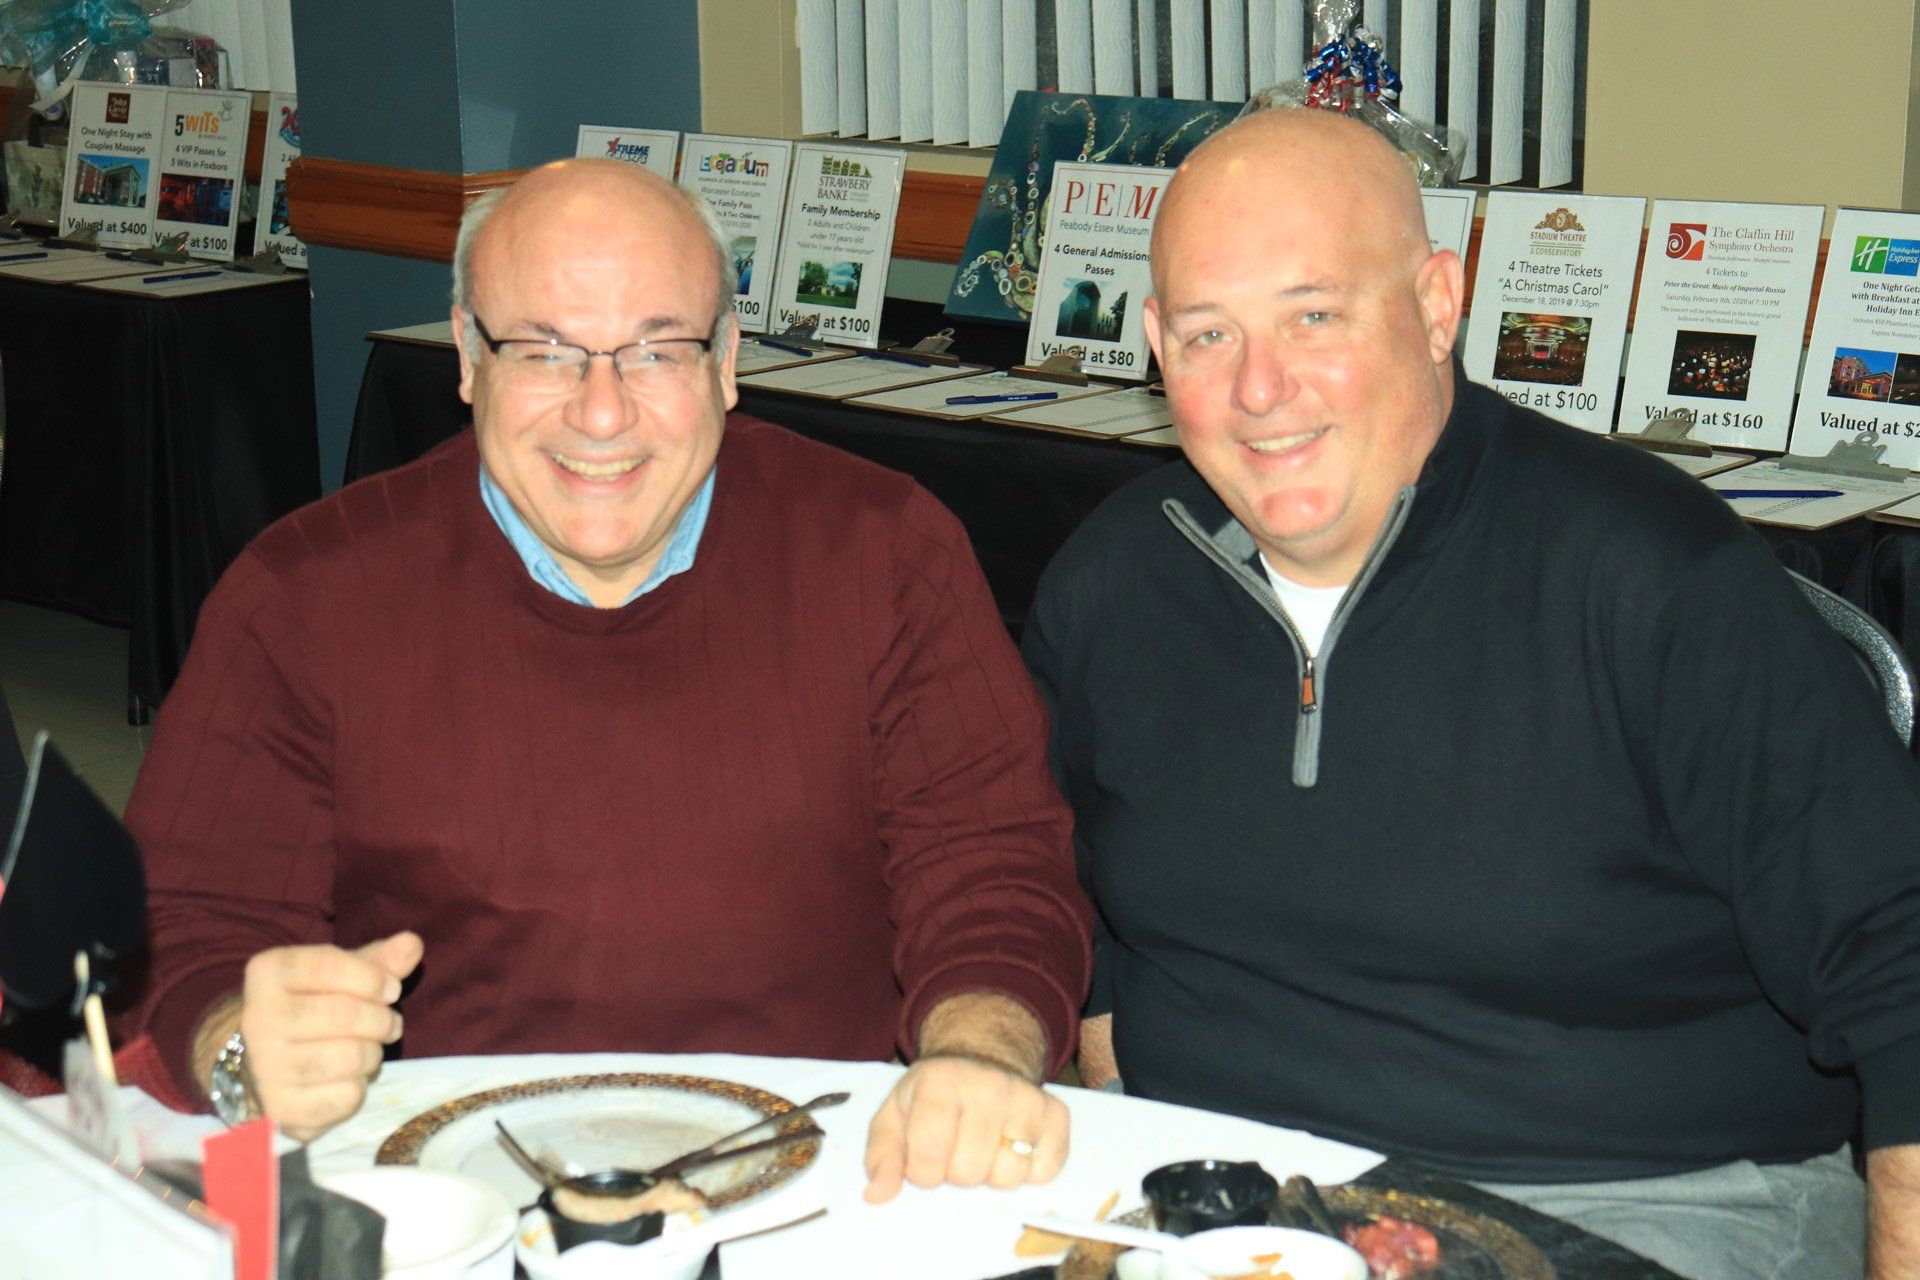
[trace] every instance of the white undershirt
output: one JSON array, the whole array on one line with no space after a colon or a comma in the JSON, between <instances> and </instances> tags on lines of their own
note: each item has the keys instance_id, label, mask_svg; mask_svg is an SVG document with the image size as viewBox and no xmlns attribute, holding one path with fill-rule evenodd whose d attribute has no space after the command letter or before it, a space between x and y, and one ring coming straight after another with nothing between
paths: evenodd
<instances>
[{"instance_id":1,"label":"white undershirt","mask_svg":"<svg viewBox=\"0 0 1920 1280\"><path fill-rule=\"evenodd\" d=\"M1266 575L1283 608L1305 643L1309 656L1316 655L1336 610L1349 585L1343 584L1327 587L1312 587L1299 584L1280 575L1262 552L1260 559Z\"/></svg>"}]
</instances>

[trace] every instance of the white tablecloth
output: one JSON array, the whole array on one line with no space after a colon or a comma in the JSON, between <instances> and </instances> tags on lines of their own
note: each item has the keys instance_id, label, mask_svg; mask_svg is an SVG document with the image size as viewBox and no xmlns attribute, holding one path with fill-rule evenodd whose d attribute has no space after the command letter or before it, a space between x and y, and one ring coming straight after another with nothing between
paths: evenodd
<instances>
[{"instance_id":1,"label":"white tablecloth","mask_svg":"<svg viewBox=\"0 0 1920 1280\"><path fill-rule=\"evenodd\" d=\"M1378 1154L1294 1131L1200 1111L1072 1088L1053 1088L1072 1113L1072 1151L1064 1171L1052 1185L1015 1190L906 1187L895 1201L877 1207L863 1201L866 1123L902 1071L890 1064L713 1055L596 1054L434 1059L389 1063L358 1116L314 1142L309 1152L316 1172L369 1166L382 1142L395 1128L428 1108L473 1092L532 1079L599 1072L655 1072L700 1075L747 1083L798 1101L829 1090L849 1090L853 1100L817 1118L827 1135L817 1167L829 1212L797 1225L723 1246L725 1280L900 1280L977 1280L1024 1266L1012 1252L1022 1214L1041 1212L1088 1218L1117 1190L1121 1209L1138 1206L1140 1176L1157 1165L1188 1158L1254 1159L1281 1178L1299 1171L1327 1184L1349 1181L1379 1162Z\"/></svg>"}]
</instances>

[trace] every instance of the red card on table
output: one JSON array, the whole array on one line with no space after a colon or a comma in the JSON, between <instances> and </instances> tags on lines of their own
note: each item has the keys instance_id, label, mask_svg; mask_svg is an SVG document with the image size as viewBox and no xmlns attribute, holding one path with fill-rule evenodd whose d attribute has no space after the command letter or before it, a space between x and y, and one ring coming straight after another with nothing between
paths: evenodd
<instances>
[{"instance_id":1,"label":"red card on table","mask_svg":"<svg viewBox=\"0 0 1920 1280\"><path fill-rule=\"evenodd\" d=\"M277 1267L278 1215L279 1206L278 1163L273 1153L275 1130L271 1120L263 1117L239 1125L203 1140L203 1196L212 1213L234 1229L235 1280L274 1280Z\"/></svg>"}]
</instances>

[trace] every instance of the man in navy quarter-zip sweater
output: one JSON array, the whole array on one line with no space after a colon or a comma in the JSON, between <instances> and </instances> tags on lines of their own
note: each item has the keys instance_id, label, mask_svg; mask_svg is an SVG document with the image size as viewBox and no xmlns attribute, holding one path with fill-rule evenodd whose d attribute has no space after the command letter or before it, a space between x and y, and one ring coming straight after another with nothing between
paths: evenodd
<instances>
[{"instance_id":1,"label":"man in navy quarter-zip sweater","mask_svg":"<svg viewBox=\"0 0 1920 1280\"><path fill-rule=\"evenodd\" d=\"M1089 1082L1120 1076L1128 1091L1304 1128L1413 1158L1582 1224L1696 1278L1920 1275L1920 773L1886 724L1871 684L1748 529L1697 482L1661 460L1553 423L1463 379L1452 358L1464 287L1458 257L1429 250L1417 191L1402 160L1370 129L1328 114L1273 111L1243 120L1198 148L1170 185L1154 233L1155 294L1145 313L1187 459L1131 484L1088 520L1047 571L1024 642L1053 718L1053 766L1076 813L1080 870L1101 915L1082 1052ZM1855 1176L1845 1143L1863 1104L1867 1183Z\"/></svg>"}]
</instances>

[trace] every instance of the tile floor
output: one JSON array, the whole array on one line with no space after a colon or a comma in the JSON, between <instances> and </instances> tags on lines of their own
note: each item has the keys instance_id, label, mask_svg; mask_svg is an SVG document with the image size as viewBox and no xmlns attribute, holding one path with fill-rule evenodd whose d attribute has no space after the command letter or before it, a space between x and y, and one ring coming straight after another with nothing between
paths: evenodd
<instances>
[{"instance_id":1,"label":"tile floor","mask_svg":"<svg viewBox=\"0 0 1920 1280\"><path fill-rule=\"evenodd\" d=\"M23 752L29 751L35 735L44 728L72 766L117 814L123 810L147 745L150 728L129 726L125 717L128 632L56 611L0 600L0 679Z\"/></svg>"}]
</instances>

